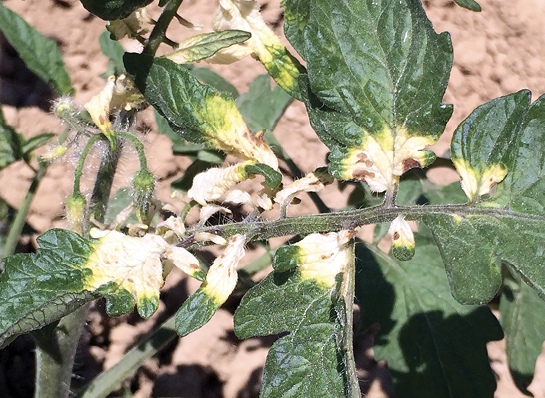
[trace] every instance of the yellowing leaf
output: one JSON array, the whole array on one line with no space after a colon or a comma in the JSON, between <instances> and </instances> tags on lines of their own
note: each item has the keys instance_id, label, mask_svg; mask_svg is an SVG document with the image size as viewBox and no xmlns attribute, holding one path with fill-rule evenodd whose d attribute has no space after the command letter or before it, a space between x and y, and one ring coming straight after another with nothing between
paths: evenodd
<instances>
[{"instance_id":1,"label":"yellowing leaf","mask_svg":"<svg viewBox=\"0 0 545 398\"><path fill-rule=\"evenodd\" d=\"M305 192L318 192L324 188L327 185L332 183L333 179L327 172L323 172L317 169L316 171L309 173L304 177L291 183L277 193L274 199L276 203L280 203L282 207L288 206L296 195Z\"/></svg>"},{"instance_id":2,"label":"yellowing leaf","mask_svg":"<svg viewBox=\"0 0 545 398\"><path fill-rule=\"evenodd\" d=\"M163 268L162 261L168 260L190 275L200 279L203 274L199 267L199 262L195 257L184 249L169 245L162 237L152 234L147 234L142 237L131 237L116 231L100 231L93 229L91 235L99 239L93 244L94 250L84 267L91 270L92 274L87 278L84 288L93 291L104 285L113 283L120 289L125 290L134 295L140 315L144 317L150 317L156 310L159 303L159 290L163 283Z\"/></svg>"},{"instance_id":3,"label":"yellowing leaf","mask_svg":"<svg viewBox=\"0 0 545 398\"><path fill-rule=\"evenodd\" d=\"M214 30L219 31L229 29L236 29L246 31L252 34L251 38L243 44L238 44L219 51L213 58L209 59L210 62L225 63L242 58L251 52L260 60L278 85L291 95L298 97L298 84L297 79L300 73L304 69L301 65L288 51L271 29L266 25L259 11L260 5L256 1L248 0L219 0L220 7L214 17L213 24Z\"/></svg>"},{"instance_id":4,"label":"yellowing leaf","mask_svg":"<svg viewBox=\"0 0 545 398\"><path fill-rule=\"evenodd\" d=\"M365 181L374 192L392 191L399 181L399 177L406 171L414 167L424 167L434 160L435 156L433 152L423 149L428 145L434 144L435 140L429 136L410 136L405 128L399 128L394 137L390 129L386 128L378 135L374 136L367 134L363 137L361 146L348 148L341 156L331 157L333 171L339 170L338 176L342 179L351 179L361 181Z\"/></svg>"},{"instance_id":5,"label":"yellowing leaf","mask_svg":"<svg viewBox=\"0 0 545 398\"><path fill-rule=\"evenodd\" d=\"M224 168L212 168L204 172L198 174L194 177L192 186L188 193L189 198L193 199L202 206L206 206L208 202L211 202L219 200L238 183L246 179L248 176L245 170L245 166L253 162L244 162L236 165Z\"/></svg>"},{"instance_id":6,"label":"yellowing leaf","mask_svg":"<svg viewBox=\"0 0 545 398\"><path fill-rule=\"evenodd\" d=\"M206 105L199 110L202 115L202 119L206 121L206 127L205 131L207 146L222 150L227 153L245 160L252 160L266 164L276 170L278 169L278 160L270 148L261 135L253 135L245 123L234 102L231 98L226 99L218 95L214 95L206 98Z\"/></svg>"},{"instance_id":7,"label":"yellowing leaf","mask_svg":"<svg viewBox=\"0 0 545 398\"><path fill-rule=\"evenodd\" d=\"M199 61L205 58L211 57L223 48L227 48L232 45L246 41L251 35L247 32L232 30L228 30L222 32L204 33L190 37L180 42L174 51L168 53L163 56L179 64L182 64ZM247 48L251 54L251 49Z\"/></svg>"},{"instance_id":8,"label":"yellowing leaf","mask_svg":"<svg viewBox=\"0 0 545 398\"><path fill-rule=\"evenodd\" d=\"M302 280L313 279L319 284L327 288L333 288L336 284L336 277L339 273L344 272L346 265L349 264L353 256L349 243L355 232L344 230L337 233L333 232L326 234L321 234L315 233L307 236L302 240L294 245L299 247L298 256L298 264L300 271Z\"/></svg>"},{"instance_id":9,"label":"yellowing leaf","mask_svg":"<svg viewBox=\"0 0 545 398\"><path fill-rule=\"evenodd\" d=\"M227 246L222 254L214 261L207 274L206 279L201 288L206 295L213 298L216 305L219 306L225 302L236 286L238 276L236 268L240 260L245 254L244 247L246 236L238 234L231 237L228 242Z\"/></svg>"},{"instance_id":10,"label":"yellowing leaf","mask_svg":"<svg viewBox=\"0 0 545 398\"><path fill-rule=\"evenodd\" d=\"M413 232L407 221L405 220L403 215L400 215L391 222L388 232L392 239L392 253L394 257L401 261L408 261L414 256L415 250L415 240Z\"/></svg>"},{"instance_id":11,"label":"yellowing leaf","mask_svg":"<svg viewBox=\"0 0 545 398\"><path fill-rule=\"evenodd\" d=\"M453 159L453 162L461 178L461 185L469 200L472 201L484 195L489 193L494 185L502 181L506 177L508 169L499 164L493 165L486 168L482 174L478 171L470 167L464 159Z\"/></svg>"},{"instance_id":12,"label":"yellowing leaf","mask_svg":"<svg viewBox=\"0 0 545 398\"><path fill-rule=\"evenodd\" d=\"M129 110L140 107L145 103L145 99L134 85L130 78L124 75L118 77L110 76L104 89L98 94L93 97L85 106L86 109L92 117L93 121L106 136L110 142L112 150L115 150L117 144L115 136L109 117L111 113L118 111L122 109Z\"/></svg>"}]
</instances>

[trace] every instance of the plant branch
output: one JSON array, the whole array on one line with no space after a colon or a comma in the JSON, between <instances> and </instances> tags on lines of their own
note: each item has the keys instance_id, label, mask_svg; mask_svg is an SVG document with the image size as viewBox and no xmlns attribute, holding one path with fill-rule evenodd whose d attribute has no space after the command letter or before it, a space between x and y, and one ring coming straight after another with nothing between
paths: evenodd
<instances>
[{"instance_id":1,"label":"plant branch","mask_svg":"<svg viewBox=\"0 0 545 398\"><path fill-rule=\"evenodd\" d=\"M152 31L149 38L148 42L145 46L142 53L149 55L154 56L159 46L165 39L165 34L168 27L173 18L177 15L177 11L181 4L183 0L169 0L165 6Z\"/></svg>"},{"instance_id":2,"label":"plant branch","mask_svg":"<svg viewBox=\"0 0 545 398\"><path fill-rule=\"evenodd\" d=\"M353 229L364 225L390 222L399 215L404 215L407 220L420 220L426 215L434 214L479 215L541 221L545 221L545 216L519 213L508 210L479 207L467 204L461 205L398 206L390 207L383 204L378 206L356 210L323 214L317 214L267 221L245 222L202 228L197 228L188 231L186 242L192 242L191 236L198 232L208 232L228 238L236 234L247 234L247 241L261 240L276 237L296 234L305 235L316 232L322 233L336 231ZM192 244L189 248L198 245Z\"/></svg>"},{"instance_id":3,"label":"plant branch","mask_svg":"<svg viewBox=\"0 0 545 398\"><path fill-rule=\"evenodd\" d=\"M91 199L91 205L92 207L90 213L92 218L102 223L106 213L107 207L114 176L122 149L122 145L118 145L116 151L112 152L107 152L103 157L96 178Z\"/></svg>"},{"instance_id":4,"label":"plant branch","mask_svg":"<svg viewBox=\"0 0 545 398\"><path fill-rule=\"evenodd\" d=\"M84 325L87 312L90 304L86 304L74 312L64 317L54 329L51 336L44 336L38 331L33 334L36 340L36 383L35 398L64 398L69 396L73 364L78 342Z\"/></svg>"}]
</instances>

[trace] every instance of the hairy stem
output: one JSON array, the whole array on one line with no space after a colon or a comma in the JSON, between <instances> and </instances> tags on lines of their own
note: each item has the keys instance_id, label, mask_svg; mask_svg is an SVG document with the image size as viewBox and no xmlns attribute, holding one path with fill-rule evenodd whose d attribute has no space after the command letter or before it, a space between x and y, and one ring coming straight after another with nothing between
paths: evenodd
<instances>
[{"instance_id":1,"label":"hairy stem","mask_svg":"<svg viewBox=\"0 0 545 398\"><path fill-rule=\"evenodd\" d=\"M125 139L131 142L134 146L138 156L141 170L147 169L147 160L145 155L144 146L142 142L135 136L129 133L120 131L116 131L116 135L121 138Z\"/></svg>"},{"instance_id":2,"label":"hairy stem","mask_svg":"<svg viewBox=\"0 0 545 398\"><path fill-rule=\"evenodd\" d=\"M116 151L106 153L103 157L96 178L91 198L91 209L90 213L92 218L102 223L105 217L112 184L122 148L122 145L118 145Z\"/></svg>"},{"instance_id":3,"label":"hairy stem","mask_svg":"<svg viewBox=\"0 0 545 398\"><path fill-rule=\"evenodd\" d=\"M44 337L39 331L33 334L36 340L36 383L35 398L64 398L69 396L73 364L78 342L82 331L88 309L91 304L86 304L74 312L64 317L54 329L51 336Z\"/></svg>"},{"instance_id":4,"label":"hairy stem","mask_svg":"<svg viewBox=\"0 0 545 398\"><path fill-rule=\"evenodd\" d=\"M101 135L92 135L87 142L84 147L79 157L78 162L74 171L73 192L78 193L80 192L80 182L83 171L84 164L90 150L95 143L104 137Z\"/></svg>"},{"instance_id":5,"label":"hairy stem","mask_svg":"<svg viewBox=\"0 0 545 398\"><path fill-rule=\"evenodd\" d=\"M191 242L190 236L198 232L208 232L228 238L236 234L246 234L248 241L262 240L280 236L292 235L296 234L305 235L316 232L321 233L344 230L349 230L369 224L377 224L391 221L399 215L404 215L407 220L421 220L425 215L434 214L450 214L462 216L469 215L479 215L498 216L510 218L530 220L545 220L544 216L519 213L507 210L479 207L470 204L460 205L399 206L381 205L357 210L308 215L297 217L266 221L246 222L202 228L197 228L188 231L186 242Z\"/></svg>"},{"instance_id":6,"label":"hairy stem","mask_svg":"<svg viewBox=\"0 0 545 398\"><path fill-rule=\"evenodd\" d=\"M40 163L39 168L36 173L29 189L24 199L10 228L3 250L2 258L10 256L14 253L27 217L30 206L41 181L45 175L47 167L46 163Z\"/></svg>"},{"instance_id":7,"label":"hairy stem","mask_svg":"<svg viewBox=\"0 0 545 398\"><path fill-rule=\"evenodd\" d=\"M159 46L165 39L165 33L170 23L177 13L177 11L183 0L169 0L165 6L152 31L149 38L148 42L144 48L142 53L149 55L154 56Z\"/></svg>"},{"instance_id":8,"label":"hairy stem","mask_svg":"<svg viewBox=\"0 0 545 398\"><path fill-rule=\"evenodd\" d=\"M345 312L344 318L344 331L345 339L343 342L343 348L346 352L346 357L345 357L347 372L347 383L348 395L352 398L361 398L361 392L359 388L359 382L356 369L353 344L353 314L355 283L355 263L354 242L351 241L352 258L345 272L345 276L342 283L341 290L343 296Z\"/></svg>"}]
</instances>

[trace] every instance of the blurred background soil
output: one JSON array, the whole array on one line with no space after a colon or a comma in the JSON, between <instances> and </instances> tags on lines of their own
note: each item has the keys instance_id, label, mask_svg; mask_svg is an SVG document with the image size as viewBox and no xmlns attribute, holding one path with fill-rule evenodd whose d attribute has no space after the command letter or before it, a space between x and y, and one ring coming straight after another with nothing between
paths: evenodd
<instances>
[{"instance_id":1,"label":"blurred background soil","mask_svg":"<svg viewBox=\"0 0 545 398\"><path fill-rule=\"evenodd\" d=\"M433 149L440 155L446 150L453 130L475 107L493 98L526 88L533 92L535 100L545 89L545 36L542 31L545 20L545 2L541 0L481 0L482 13L474 13L456 6L452 0L424 0L424 5L437 31L449 31L452 37L455 58L445 102L454 104L454 114L443 136ZM263 365L273 338L238 340L232 330L232 314L238 302L235 296L201 330L175 342L145 364L123 387L133 392L135 397L249 398L258 396ZM42 33L58 42L76 91L75 101L81 106L102 89L104 82L99 76L107 69L107 60L100 50L97 37L104 30L105 22L91 15L75 0L4 0L3 4L17 12ZM103 369L111 367L139 339L174 313L182 301L199 286L174 271L168 278L162 294L160 309L153 317L144 321L133 313L113 320L106 317L102 300L95 303L89 316L74 369L75 385L82 385ZM2 39L0 43L0 98L7 121L27 138L44 131L61 132L64 128L49 110L53 97L48 87L25 68L15 51ZM311 129L302 103L294 102L288 109L274 133L304 173L324 165L327 150ZM74 160L53 164L40 187L29 217L29 222L39 233L54 227L65 227L63 205L70 189ZM168 202L170 182L182 175L189 162L185 159L173 156L169 139L157 133L152 113L148 109L143 115L137 128L145 138L149 161L158 181L159 198ZM22 336L0 353L0 397L12 398L29 397L32 393L33 356L31 339ZM363 393L369 398L394 397L386 365L372 360L372 332L356 338L356 353ZM25 164L17 163L0 172L0 197L16 208L20 205L34 174ZM496 398L524 397L516 388L508 372L503 341L489 343L489 355L498 383ZM255 76L266 72L257 61L248 58L229 66L210 66L244 93ZM204 33L211 30L211 18L217 6L215 0L185 0L180 9L181 15L195 24L202 24ZM279 0L262 1L264 17L284 42L283 15ZM538 361L535 378L529 389L537 397L545 397L545 362L542 355ZM137 165L134 154L127 152L115 187L126 186ZM341 207L347 197L332 186L321 195L330 207ZM290 215L313 213L316 209L307 197L290 211ZM431 173L434 181L446 183L456 180L456 175L439 169ZM177 41L196 33L178 25L169 34L170 39ZM138 45L124 41L126 49L138 50ZM90 166L86 183L90 184L94 169ZM157 8L149 7L151 16L157 16ZM367 228L362 234L367 237L371 229ZM111 396L121 396L120 390Z\"/></svg>"}]
</instances>

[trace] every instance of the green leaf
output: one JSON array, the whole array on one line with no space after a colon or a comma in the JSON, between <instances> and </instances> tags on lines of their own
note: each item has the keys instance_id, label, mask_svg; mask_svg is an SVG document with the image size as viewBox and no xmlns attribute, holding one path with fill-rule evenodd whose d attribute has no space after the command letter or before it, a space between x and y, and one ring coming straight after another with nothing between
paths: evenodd
<instances>
[{"instance_id":1,"label":"green leaf","mask_svg":"<svg viewBox=\"0 0 545 398\"><path fill-rule=\"evenodd\" d=\"M214 55L217 51L235 44L241 43L249 39L252 35L248 32L237 30L224 30L226 31L206 33L193 36L179 43L177 49L162 56L182 65L186 63L196 62Z\"/></svg>"},{"instance_id":2,"label":"green leaf","mask_svg":"<svg viewBox=\"0 0 545 398\"><path fill-rule=\"evenodd\" d=\"M462 204L467 202L467 198L464 193L459 182L454 182L447 185L440 185L431 183L429 180L422 181L423 195L425 203L434 205L435 204Z\"/></svg>"},{"instance_id":3,"label":"green leaf","mask_svg":"<svg viewBox=\"0 0 545 398\"><path fill-rule=\"evenodd\" d=\"M304 249L303 240L300 246L290 246L276 252L274 262L275 270L261 282L249 290L242 300L235 314L235 332L239 338L247 338L251 336L276 334L289 331L288 335L279 339L270 349L265 367L261 397L273 398L288 397L348 397L359 396L357 385L351 377L350 362L352 353L351 340L351 323L352 303L339 293L345 290L353 272L348 265L344 272L336 273L333 285L326 283L320 271L328 267L318 261L306 269L315 250ZM323 257L329 253L325 243Z\"/></svg>"},{"instance_id":4,"label":"green leaf","mask_svg":"<svg viewBox=\"0 0 545 398\"><path fill-rule=\"evenodd\" d=\"M545 235L545 224L542 219L545 212L545 161L541 155L545 147L543 131L545 124L545 96L530 105L530 92L524 90L493 100L477 108L456 130L452 142L452 159L462 179L462 186L471 203L463 214L429 214L424 217L424 221L431 229L440 249L455 298L464 303L484 303L492 299L501 285L500 264L501 260L510 264L541 297L545 299L545 269L541 266L545 261L542 242ZM488 209L488 214L474 214L480 209Z\"/></svg>"},{"instance_id":5,"label":"green leaf","mask_svg":"<svg viewBox=\"0 0 545 398\"><path fill-rule=\"evenodd\" d=\"M321 139L331 150L329 167L332 175L340 179L353 179L367 182L375 192L393 190L403 172L413 167L425 166L433 160L433 154L422 149L438 139L452 113L452 107L442 103L452 63L452 47L448 33L436 34L420 3L414 0L388 1L331 1L327 0L305 1L286 0L286 34L299 53L307 60L308 87L302 87L302 92L313 127Z\"/></svg>"},{"instance_id":6,"label":"green leaf","mask_svg":"<svg viewBox=\"0 0 545 398\"><path fill-rule=\"evenodd\" d=\"M109 31L105 31L100 34L99 38L99 42L101 50L108 58L108 67L107 71L103 73L101 77L107 79L110 75L120 76L124 71L123 56L125 52L121 44L117 41L111 39L111 35Z\"/></svg>"},{"instance_id":7,"label":"green leaf","mask_svg":"<svg viewBox=\"0 0 545 398\"><path fill-rule=\"evenodd\" d=\"M207 68L198 67L188 64L189 65L184 65L190 72L192 75L202 82L209 85L213 87L220 92L230 94L234 100L239 96L237 89L230 83L221 76Z\"/></svg>"},{"instance_id":8,"label":"green leaf","mask_svg":"<svg viewBox=\"0 0 545 398\"><path fill-rule=\"evenodd\" d=\"M117 216L120 212L131 204L133 200L130 193L130 189L126 188L120 188L113 197L109 198L108 205L105 217L104 222L107 225L115 221ZM138 221L134 213L126 222L135 224L139 222Z\"/></svg>"},{"instance_id":9,"label":"green leaf","mask_svg":"<svg viewBox=\"0 0 545 398\"><path fill-rule=\"evenodd\" d=\"M357 246L356 301L360 305L363 326L368 327L378 322L380 326L374 345L375 360L386 360L392 376L397 397L402 398L493 398L496 382L489 363L486 347L488 341L502 339L501 327L487 306L466 306L458 304L451 296L437 248L424 226L420 226L421 233L416 233L416 254L412 260L404 262L397 261L374 246L363 243Z\"/></svg>"},{"instance_id":10,"label":"green leaf","mask_svg":"<svg viewBox=\"0 0 545 398\"><path fill-rule=\"evenodd\" d=\"M245 167L245 172L250 175L259 174L265 177L265 182L269 188L274 189L282 182L282 174L279 172L273 169L269 166L265 164L261 163L257 163L255 164L250 164Z\"/></svg>"},{"instance_id":11,"label":"green leaf","mask_svg":"<svg viewBox=\"0 0 545 398\"><path fill-rule=\"evenodd\" d=\"M250 128L254 133L263 130L273 130L281 117L294 98L289 95L280 87L276 86L271 91L271 80L269 75L258 75L250 85L248 93L241 94L235 101L238 108L244 119Z\"/></svg>"},{"instance_id":12,"label":"green leaf","mask_svg":"<svg viewBox=\"0 0 545 398\"><path fill-rule=\"evenodd\" d=\"M48 84L60 95L64 94L68 94L72 91L70 78L66 70L61 54L58 49L55 41L46 38L36 30L24 21L24 19L0 3L0 25L3 33L7 40L15 49L28 68Z\"/></svg>"},{"instance_id":13,"label":"green leaf","mask_svg":"<svg viewBox=\"0 0 545 398\"><path fill-rule=\"evenodd\" d=\"M165 58L155 58L140 54L127 53L124 57L126 69L140 91L161 115L166 118L172 130L189 141L203 144L209 148L220 150L244 160L250 160L268 164L273 168L277 168L277 159L261 136L254 136L248 128L229 94L220 94L212 87L201 83L185 68Z\"/></svg>"},{"instance_id":14,"label":"green leaf","mask_svg":"<svg viewBox=\"0 0 545 398\"><path fill-rule=\"evenodd\" d=\"M154 107L160 115L166 118L172 130L189 141L207 145L208 141L206 133L212 133L209 120L215 116L214 111L208 103L214 98L219 97L218 92L211 87L202 84L185 68L167 59L151 57L139 54L127 53L124 57L126 69L138 88L146 98Z\"/></svg>"},{"instance_id":15,"label":"green leaf","mask_svg":"<svg viewBox=\"0 0 545 398\"><path fill-rule=\"evenodd\" d=\"M166 135L170 138L173 143L172 148L174 154L191 154L195 155L199 151L205 148L203 145L199 144L189 143L171 129L168 123L168 121L155 110L154 111L155 117L158 128L158 132Z\"/></svg>"},{"instance_id":16,"label":"green leaf","mask_svg":"<svg viewBox=\"0 0 545 398\"><path fill-rule=\"evenodd\" d=\"M527 389L534 376L536 361L541 352L543 343L545 339L545 302L525 283L516 275L505 283L502 295L500 299L500 321L506 336L506 347L509 369L517 387L525 394L531 395Z\"/></svg>"},{"instance_id":17,"label":"green leaf","mask_svg":"<svg viewBox=\"0 0 545 398\"><path fill-rule=\"evenodd\" d=\"M410 178L400 182L398 192L396 196L396 204L402 206L410 206L416 204L418 200L423 193L423 189L422 184L419 178Z\"/></svg>"},{"instance_id":18,"label":"green leaf","mask_svg":"<svg viewBox=\"0 0 545 398\"><path fill-rule=\"evenodd\" d=\"M208 294L201 289L198 289L194 294L189 297L178 311L176 317L176 330L179 336L183 337L205 325L213 316L220 306L217 303L215 297Z\"/></svg>"},{"instance_id":19,"label":"green leaf","mask_svg":"<svg viewBox=\"0 0 545 398\"><path fill-rule=\"evenodd\" d=\"M101 297L97 293L84 290L84 282L90 272L83 267L92 251L92 246L85 240L72 232L61 230L50 230L38 238L38 243L41 247L36 254L19 254L3 259L4 265L4 270L0 277L0 312L2 316L0 320L0 346L13 337L38 329L50 323L59 319L89 301Z\"/></svg>"},{"instance_id":20,"label":"green leaf","mask_svg":"<svg viewBox=\"0 0 545 398\"><path fill-rule=\"evenodd\" d=\"M21 149L25 156L29 156L31 152L35 149L47 144L52 138L57 135L54 133L42 133L37 135L30 138L24 142Z\"/></svg>"},{"instance_id":21,"label":"green leaf","mask_svg":"<svg viewBox=\"0 0 545 398\"><path fill-rule=\"evenodd\" d=\"M472 0L455 0L455 1L459 6L463 7L472 11L480 12L481 11L481 7L480 6L476 1Z\"/></svg>"},{"instance_id":22,"label":"green leaf","mask_svg":"<svg viewBox=\"0 0 545 398\"><path fill-rule=\"evenodd\" d=\"M10 126L6 124L0 110L0 170L23 157L23 151L22 146L25 141L21 134L17 132Z\"/></svg>"},{"instance_id":23,"label":"green leaf","mask_svg":"<svg viewBox=\"0 0 545 398\"><path fill-rule=\"evenodd\" d=\"M81 0L84 7L90 12L105 20L114 20L126 18L134 11L149 4L153 0Z\"/></svg>"}]
</instances>

